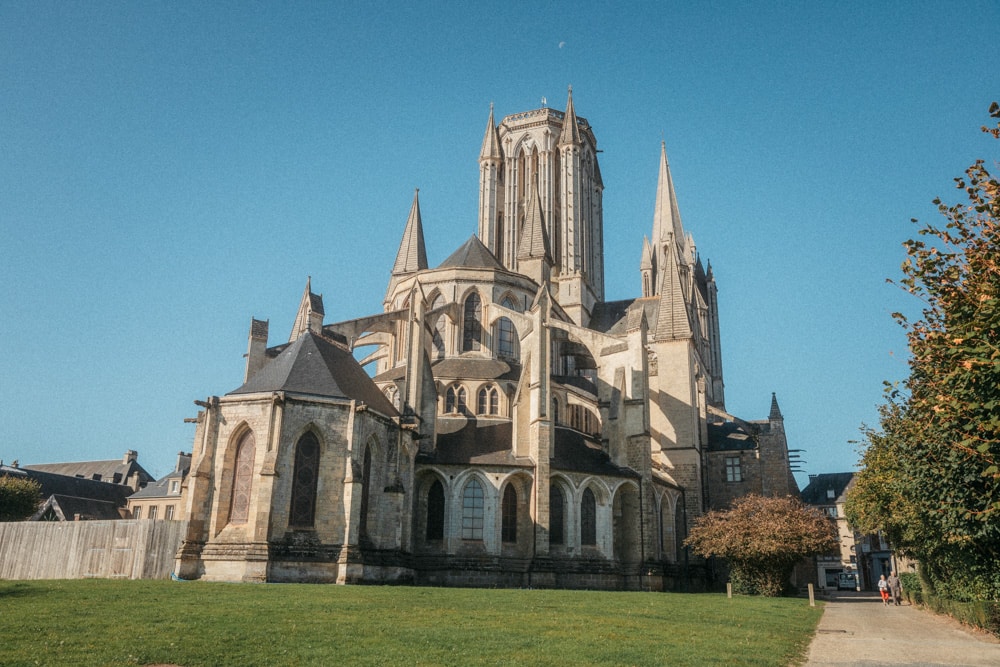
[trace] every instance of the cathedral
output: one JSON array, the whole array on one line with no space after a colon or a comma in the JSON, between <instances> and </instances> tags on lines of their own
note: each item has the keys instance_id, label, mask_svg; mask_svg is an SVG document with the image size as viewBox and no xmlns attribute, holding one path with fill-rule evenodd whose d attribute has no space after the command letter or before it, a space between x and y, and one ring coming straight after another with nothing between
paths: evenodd
<instances>
[{"instance_id":1,"label":"cathedral","mask_svg":"<svg viewBox=\"0 0 1000 667\"><path fill-rule=\"evenodd\" d=\"M185 579L624 589L675 588L700 568L682 543L695 518L746 493L796 494L780 410L773 394L767 420L745 421L726 413L716 278L682 224L665 148L661 146L651 236L635 243L641 296L623 301L604 300L603 183L594 129L575 112L571 88L564 111L544 107L495 120L492 105L479 154L478 230L436 267L428 265L418 191L409 212L380 312L359 319L327 323L323 300L308 280L287 343L269 343L269 322L252 318L242 386L200 402L190 473L184 483L187 535L175 558L175 576Z\"/></svg>"}]
</instances>

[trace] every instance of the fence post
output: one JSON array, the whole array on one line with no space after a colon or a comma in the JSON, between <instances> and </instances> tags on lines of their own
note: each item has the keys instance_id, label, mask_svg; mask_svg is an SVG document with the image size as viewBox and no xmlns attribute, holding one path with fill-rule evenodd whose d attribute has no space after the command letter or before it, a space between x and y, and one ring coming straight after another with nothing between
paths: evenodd
<instances>
[{"instance_id":1,"label":"fence post","mask_svg":"<svg viewBox=\"0 0 1000 667\"><path fill-rule=\"evenodd\" d=\"M813 583L808 583L808 590L809 604L811 607L815 607L814 587Z\"/></svg>"}]
</instances>

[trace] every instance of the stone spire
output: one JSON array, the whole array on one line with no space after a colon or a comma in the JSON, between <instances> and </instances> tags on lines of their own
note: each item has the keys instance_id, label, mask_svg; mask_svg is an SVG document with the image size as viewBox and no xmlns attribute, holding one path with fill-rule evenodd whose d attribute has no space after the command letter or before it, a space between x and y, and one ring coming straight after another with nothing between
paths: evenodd
<instances>
[{"instance_id":1,"label":"stone spire","mask_svg":"<svg viewBox=\"0 0 1000 667\"><path fill-rule=\"evenodd\" d=\"M485 160L494 160L498 162L502 159L500 143L494 118L494 111L493 104L491 101L488 123L486 128L479 158L481 162Z\"/></svg>"},{"instance_id":2,"label":"stone spire","mask_svg":"<svg viewBox=\"0 0 1000 667\"><path fill-rule=\"evenodd\" d=\"M570 144L579 146L581 142L577 118L574 108L572 94L572 86L568 87L568 98L559 144L562 145Z\"/></svg>"},{"instance_id":3,"label":"stone spire","mask_svg":"<svg viewBox=\"0 0 1000 667\"><path fill-rule=\"evenodd\" d=\"M686 239L681 221L679 210L665 147L665 142L661 142L661 155L655 206L652 242L656 250L656 258L660 260L664 259L664 248L666 244L683 244ZM657 271L661 270L666 262L659 261L656 267ZM657 283L662 282L657 275ZM685 256L682 251L679 256Z\"/></svg>"},{"instance_id":4,"label":"stone spire","mask_svg":"<svg viewBox=\"0 0 1000 667\"><path fill-rule=\"evenodd\" d=\"M692 328L688 311L687 302L677 260L677 250L668 243L665 250L665 264L662 268L659 289L659 309L654 340L667 340L687 338L692 337Z\"/></svg>"},{"instance_id":5,"label":"stone spire","mask_svg":"<svg viewBox=\"0 0 1000 667\"><path fill-rule=\"evenodd\" d=\"M551 263L551 256L548 236L543 218L538 190L537 177L532 184L525 217L524 225L518 247L518 261L533 258L541 258Z\"/></svg>"},{"instance_id":6,"label":"stone spire","mask_svg":"<svg viewBox=\"0 0 1000 667\"><path fill-rule=\"evenodd\" d=\"M393 275L408 273L424 270L428 268L419 204L419 188L415 192L413 202L392 271Z\"/></svg>"},{"instance_id":7,"label":"stone spire","mask_svg":"<svg viewBox=\"0 0 1000 667\"><path fill-rule=\"evenodd\" d=\"M517 256L519 272L531 278L539 285L547 283L550 277L553 261L551 255L548 236L541 208L537 179L532 182L524 223L518 246L518 252Z\"/></svg>"},{"instance_id":8,"label":"stone spire","mask_svg":"<svg viewBox=\"0 0 1000 667\"><path fill-rule=\"evenodd\" d=\"M771 406L770 407L769 417L768 417L770 421L775 421L784 420L781 412L776 398L776 394L772 392Z\"/></svg>"},{"instance_id":9,"label":"stone spire","mask_svg":"<svg viewBox=\"0 0 1000 667\"><path fill-rule=\"evenodd\" d=\"M294 342L304 331L310 331L316 334L321 334L324 316L324 310L322 296L311 292L311 277L307 277L307 281L299 307L288 342Z\"/></svg>"}]
</instances>

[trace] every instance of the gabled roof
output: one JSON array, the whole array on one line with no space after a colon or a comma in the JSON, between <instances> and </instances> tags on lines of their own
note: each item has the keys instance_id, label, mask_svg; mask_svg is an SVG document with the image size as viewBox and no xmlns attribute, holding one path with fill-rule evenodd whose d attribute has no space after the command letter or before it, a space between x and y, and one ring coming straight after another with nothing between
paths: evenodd
<instances>
[{"instance_id":1,"label":"gabled roof","mask_svg":"<svg viewBox=\"0 0 1000 667\"><path fill-rule=\"evenodd\" d=\"M31 479L39 483L41 497L47 498L55 494L93 499L110 502L119 507L125 507L128 498L133 493L133 489L123 484L115 484L84 478L59 474L28 468L16 468L9 466L0 466L0 476L9 475L15 477Z\"/></svg>"},{"instance_id":2,"label":"gabled roof","mask_svg":"<svg viewBox=\"0 0 1000 667\"><path fill-rule=\"evenodd\" d=\"M38 521L51 509L54 515L61 521L74 521L78 515L81 520L118 520L123 518L119 508L112 502L56 494L51 496L29 520Z\"/></svg>"},{"instance_id":3,"label":"gabled roof","mask_svg":"<svg viewBox=\"0 0 1000 667\"><path fill-rule=\"evenodd\" d=\"M279 391L309 395L358 400L384 415L395 416L399 413L379 390L353 356L345 349L311 332L307 331L253 376L247 383L227 395L235 395Z\"/></svg>"},{"instance_id":4,"label":"gabled roof","mask_svg":"<svg viewBox=\"0 0 1000 667\"><path fill-rule=\"evenodd\" d=\"M121 459L42 464L34 464L22 466L23 469L49 473L65 477L90 480L109 484L126 485L130 476L138 473L140 487L154 479L134 458L125 462Z\"/></svg>"},{"instance_id":5,"label":"gabled roof","mask_svg":"<svg viewBox=\"0 0 1000 667\"><path fill-rule=\"evenodd\" d=\"M831 505L844 501L843 496L850 486L854 477L854 472L846 472L842 473L828 473L809 476L809 483L800 493L801 500L806 504L819 505ZM829 491L833 491L833 498L830 497Z\"/></svg>"},{"instance_id":6,"label":"gabled roof","mask_svg":"<svg viewBox=\"0 0 1000 667\"><path fill-rule=\"evenodd\" d=\"M468 240L440 264L438 268L480 268L506 270L503 266L476 235L472 235Z\"/></svg>"}]
</instances>

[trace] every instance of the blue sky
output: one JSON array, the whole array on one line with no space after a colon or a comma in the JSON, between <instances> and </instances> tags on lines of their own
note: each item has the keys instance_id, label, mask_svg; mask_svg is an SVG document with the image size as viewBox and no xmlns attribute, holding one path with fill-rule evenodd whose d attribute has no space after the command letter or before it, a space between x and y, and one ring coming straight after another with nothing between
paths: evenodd
<instances>
[{"instance_id":1,"label":"blue sky","mask_svg":"<svg viewBox=\"0 0 1000 667\"><path fill-rule=\"evenodd\" d=\"M905 339L889 314L920 307L885 279L898 276L903 240L916 233L909 219L937 220L933 197L959 200L951 180L976 158L997 159L997 145L978 131L991 101L1000 98L1000 2L816 3L440 3L53 3L0 1L0 459L28 463L114 458L131 448L157 477L171 470L177 451L191 449L195 401L240 386L250 318L270 319L272 344L286 340L307 275L324 298L328 323L378 311L415 187L419 188L429 259L435 266L476 230L477 157L491 102L499 116L547 105L562 109L571 83L577 112L590 121L603 154L607 298L637 296L642 237L651 231L660 140L666 142L684 224L718 279L728 410L746 419L766 418L772 390L779 398L792 448L803 448L808 473L851 470L861 423L876 423L883 382L907 375Z\"/></svg>"}]
</instances>

